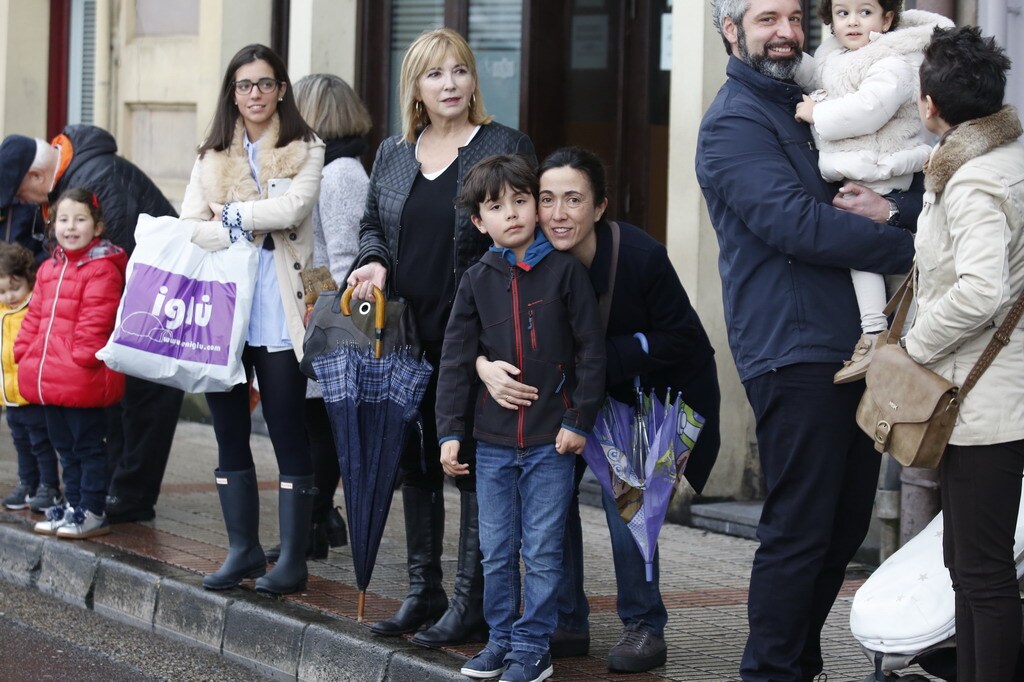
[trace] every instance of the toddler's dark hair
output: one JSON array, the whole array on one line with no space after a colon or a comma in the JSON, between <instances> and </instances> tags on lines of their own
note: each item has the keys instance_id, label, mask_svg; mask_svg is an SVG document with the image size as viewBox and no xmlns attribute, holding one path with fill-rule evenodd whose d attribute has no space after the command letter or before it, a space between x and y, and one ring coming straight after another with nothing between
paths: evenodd
<instances>
[{"instance_id":1,"label":"toddler's dark hair","mask_svg":"<svg viewBox=\"0 0 1024 682\"><path fill-rule=\"evenodd\" d=\"M893 18L887 31L892 31L898 28L902 11L902 0L878 0L884 14L889 12L893 12ZM822 0L818 6L817 11L818 16L825 25L831 26L833 19L832 15L833 0Z\"/></svg>"},{"instance_id":2,"label":"toddler's dark hair","mask_svg":"<svg viewBox=\"0 0 1024 682\"><path fill-rule=\"evenodd\" d=\"M931 41L924 49L924 58L920 68L920 97L930 96L942 119L952 127L965 121L992 115L1002 108L1006 85L1006 72L1011 68L1011 61L992 37L982 37L980 27L965 26L960 28L934 29Z\"/></svg>"},{"instance_id":3,"label":"toddler's dark hair","mask_svg":"<svg viewBox=\"0 0 1024 682\"><path fill-rule=\"evenodd\" d=\"M476 217L480 217L480 204L490 200L498 199L506 187L518 192L529 193L536 199L539 193L539 182L536 168L523 155L496 155L485 158L473 166L464 179L461 191L456 200L456 205Z\"/></svg>"},{"instance_id":4,"label":"toddler's dark hair","mask_svg":"<svg viewBox=\"0 0 1024 682\"><path fill-rule=\"evenodd\" d=\"M62 193L56 202L52 204L51 218L55 218L56 212L62 202L68 200L83 204L89 207L90 213L95 223L99 224L103 223L103 218L102 213L97 195L89 190L82 188L71 188Z\"/></svg>"},{"instance_id":5,"label":"toddler's dark hair","mask_svg":"<svg viewBox=\"0 0 1024 682\"><path fill-rule=\"evenodd\" d=\"M30 290L34 288L36 275L37 263L32 253L22 245L0 241L0 276L15 278L26 281Z\"/></svg>"}]
</instances>

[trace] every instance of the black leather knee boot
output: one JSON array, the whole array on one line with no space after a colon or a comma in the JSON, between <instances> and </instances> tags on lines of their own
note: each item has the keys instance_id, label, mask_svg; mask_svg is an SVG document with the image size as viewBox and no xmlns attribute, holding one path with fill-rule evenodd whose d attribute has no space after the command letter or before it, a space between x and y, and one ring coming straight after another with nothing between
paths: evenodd
<instances>
[{"instance_id":1,"label":"black leather knee boot","mask_svg":"<svg viewBox=\"0 0 1024 682\"><path fill-rule=\"evenodd\" d=\"M461 492L461 515L458 566L451 603L444 615L431 627L411 638L414 643L431 648L467 642L487 641L488 628L483 615L483 578L482 557L480 549L477 494L473 492Z\"/></svg>"},{"instance_id":2,"label":"black leather knee boot","mask_svg":"<svg viewBox=\"0 0 1024 682\"><path fill-rule=\"evenodd\" d=\"M402 490L408 554L409 591L399 610L391 618L374 624L371 629L376 635L393 636L414 632L426 624L431 623L443 614L448 605L447 596L441 584L442 572L440 564L444 526L444 504L442 491L427 491L410 486L403 486Z\"/></svg>"}]
</instances>

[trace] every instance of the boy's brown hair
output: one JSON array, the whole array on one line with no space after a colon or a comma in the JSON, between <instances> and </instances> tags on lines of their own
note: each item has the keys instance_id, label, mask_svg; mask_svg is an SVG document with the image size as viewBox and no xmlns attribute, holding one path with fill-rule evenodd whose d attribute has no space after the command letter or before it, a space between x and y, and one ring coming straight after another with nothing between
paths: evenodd
<instances>
[{"instance_id":1,"label":"boy's brown hair","mask_svg":"<svg viewBox=\"0 0 1024 682\"><path fill-rule=\"evenodd\" d=\"M507 187L515 191L531 194L536 201L539 194L539 181L535 166L522 155L495 155L486 158L474 165L467 174L463 182L461 191L456 200L456 205L470 213L474 217L480 218L480 204L490 200L497 200Z\"/></svg>"},{"instance_id":2,"label":"boy's brown hair","mask_svg":"<svg viewBox=\"0 0 1024 682\"><path fill-rule=\"evenodd\" d=\"M4 242L0 242L0 275L26 281L30 290L34 288L36 276L37 263L32 253L22 245Z\"/></svg>"}]
</instances>

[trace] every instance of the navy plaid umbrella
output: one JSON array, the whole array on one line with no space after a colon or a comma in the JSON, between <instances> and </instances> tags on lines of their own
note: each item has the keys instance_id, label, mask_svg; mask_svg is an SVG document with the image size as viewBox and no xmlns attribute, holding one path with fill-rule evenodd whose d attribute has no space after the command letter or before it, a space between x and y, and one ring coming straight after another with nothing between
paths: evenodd
<instances>
[{"instance_id":1,"label":"navy plaid umbrella","mask_svg":"<svg viewBox=\"0 0 1024 682\"><path fill-rule=\"evenodd\" d=\"M401 455L410 424L418 418L418 410L433 368L429 363L407 348L398 348L378 359L370 350L349 343L313 359L313 363L324 397L334 436L342 478L356 581L360 592L357 617L362 622L365 603L365 591L371 577L392 500Z\"/></svg>"}]
</instances>

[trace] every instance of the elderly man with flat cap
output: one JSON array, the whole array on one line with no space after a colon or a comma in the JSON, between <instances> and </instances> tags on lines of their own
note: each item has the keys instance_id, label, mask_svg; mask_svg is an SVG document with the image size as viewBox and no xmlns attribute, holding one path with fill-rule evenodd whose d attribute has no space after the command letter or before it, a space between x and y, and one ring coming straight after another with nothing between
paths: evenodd
<instances>
[{"instance_id":1,"label":"elderly man with flat cap","mask_svg":"<svg viewBox=\"0 0 1024 682\"><path fill-rule=\"evenodd\" d=\"M107 237L130 253L135 246L134 233L139 214L145 213L156 216L176 215L172 206L148 176L132 163L117 155L117 144L109 133L95 126L73 125L68 127L50 143L21 135L9 135L0 145L0 213L13 215L18 210L15 198L24 204L41 206L43 211L68 188L86 188L97 195L104 218ZM112 523L152 519L183 399L183 391L128 376L123 403L112 408L108 437L111 476L106 514Z\"/></svg>"}]
</instances>

